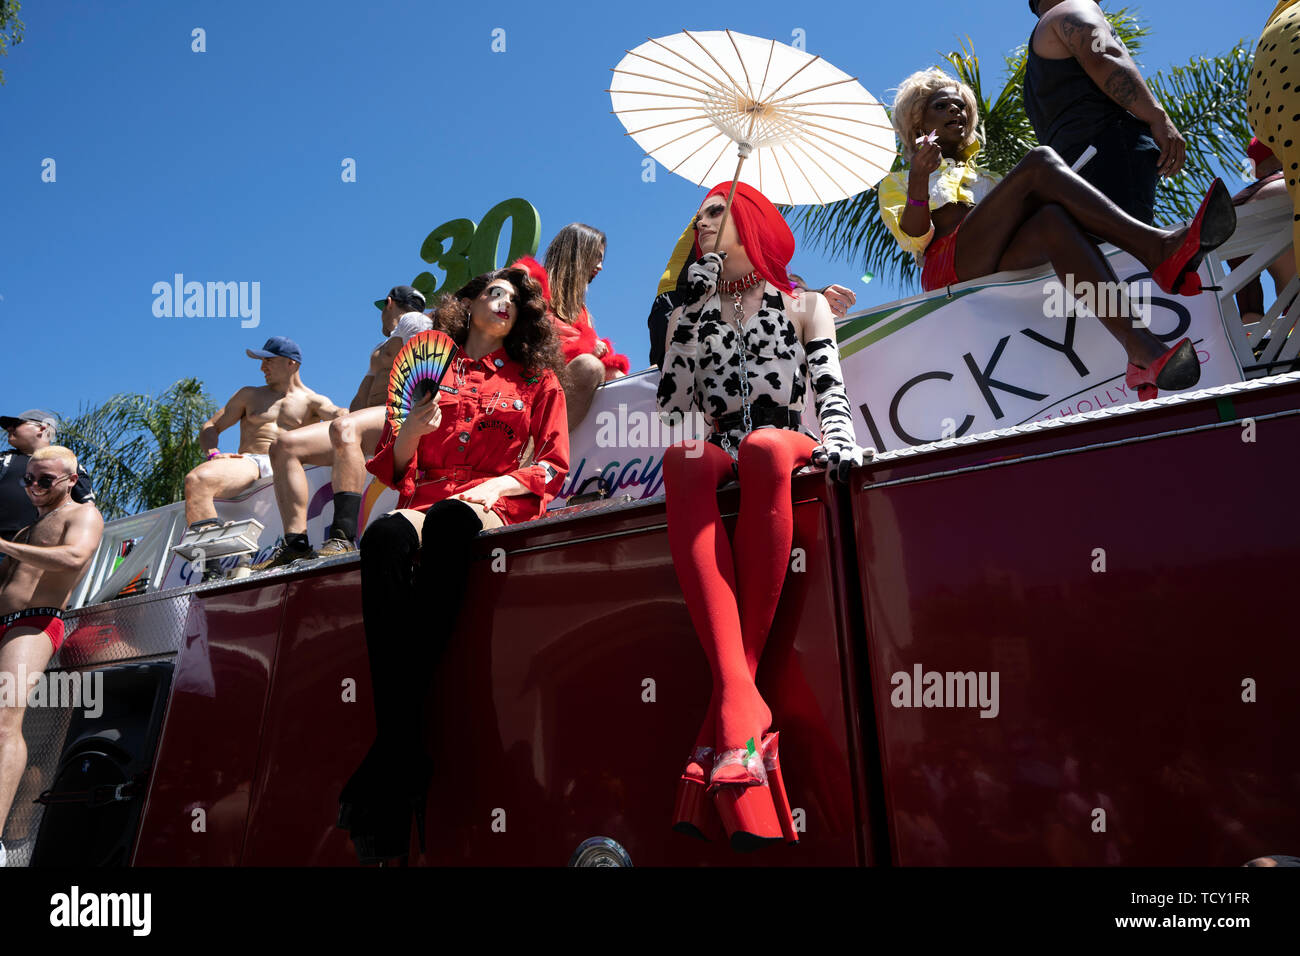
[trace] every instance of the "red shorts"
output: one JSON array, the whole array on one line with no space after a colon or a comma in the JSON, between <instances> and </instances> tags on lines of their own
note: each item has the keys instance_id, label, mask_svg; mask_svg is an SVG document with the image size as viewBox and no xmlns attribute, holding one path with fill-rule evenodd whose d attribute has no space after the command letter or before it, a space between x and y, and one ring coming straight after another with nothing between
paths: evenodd
<instances>
[{"instance_id":1,"label":"red shorts","mask_svg":"<svg viewBox=\"0 0 1300 956\"><path fill-rule=\"evenodd\" d=\"M932 240L925 252L925 260L921 276L922 289L928 293L962 281L957 276L954 269L955 243L960 227L956 230L942 237Z\"/></svg>"},{"instance_id":2,"label":"red shorts","mask_svg":"<svg viewBox=\"0 0 1300 956\"><path fill-rule=\"evenodd\" d=\"M43 631L51 642L54 653L58 652L64 641L65 635L65 628L62 609L50 607L34 607L0 617L0 641L5 640L8 631L17 627L32 627Z\"/></svg>"}]
</instances>

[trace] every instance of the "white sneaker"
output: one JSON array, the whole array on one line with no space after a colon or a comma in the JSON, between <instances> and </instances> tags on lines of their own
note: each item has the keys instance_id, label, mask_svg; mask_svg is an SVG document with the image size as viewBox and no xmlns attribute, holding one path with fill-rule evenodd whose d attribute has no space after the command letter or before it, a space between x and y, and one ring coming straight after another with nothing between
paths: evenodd
<instances>
[{"instance_id":1,"label":"white sneaker","mask_svg":"<svg viewBox=\"0 0 1300 956\"><path fill-rule=\"evenodd\" d=\"M6 867L7 863L7 852L2 841L0 841L0 868Z\"/></svg>"}]
</instances>

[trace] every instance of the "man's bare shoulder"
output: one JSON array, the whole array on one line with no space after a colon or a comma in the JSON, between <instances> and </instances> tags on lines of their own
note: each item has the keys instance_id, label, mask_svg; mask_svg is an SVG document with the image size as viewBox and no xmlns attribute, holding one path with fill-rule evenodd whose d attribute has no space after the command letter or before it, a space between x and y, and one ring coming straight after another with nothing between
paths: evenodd
<instances>
[{"instance_id":1,"label":"man's bare shoulder","mask_svg":"<svg viewBox=\"0 0 1300 956\"><path fill-rule=\"evenodd\" d=\"M95 531L103 529L105 523L102 515L96 506L91 502L83 503L70 502L58 517L64 518L62 529L66 531L75 529Z\"/></svg>"},{"instance_id":2,"label":"man's bare shoulder","mask_svg":"<svg viewBox=\"0 0 1300 956\"><path fill-rule=\"evenodd\" d=\"M47 546L58 545L66 540L70 533L90 533L97 536L101 533L104 525L103 517L93 503L79 503L70 501L30 526L28 540L32 545Z\"/></svg>"},{"instance_id":3,"label":"man's bare shoulder","mask_svg":"<svg viewBox=\"0 0 1300 956\"><path fill-rule=\"evenodd\" d=\"M1092 0L1066 0L1042 15L1040 22L1043 28L1035 33L1035 51L1042 55L1074 56L1093 47L1098 30L1104 31L1104 36L1108 38L1112 31L1100 7Z\"/></svg>"},{"instance_id":4,"label":"man's bare shoulder","mask_svg":"<svg viewBox=\"0 0 1300 956\"><path fill-rule=\"evenodd\" d=\"M258 391L259 387L250 385L239 388L226 403L227 407L246 404L251 396Z\"/></svg>"}]
</instances>

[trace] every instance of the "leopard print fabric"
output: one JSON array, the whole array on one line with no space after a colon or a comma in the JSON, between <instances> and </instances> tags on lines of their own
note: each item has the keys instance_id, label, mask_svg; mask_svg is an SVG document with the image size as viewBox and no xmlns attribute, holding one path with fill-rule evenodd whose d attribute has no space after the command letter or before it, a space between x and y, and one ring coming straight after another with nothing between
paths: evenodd
<instances>
[{"instance_id":1,"label":"leopard print fabric","mask_svg":"<svg viewBox=\"0 0 1300 956\"><path fill-rule=\"evenodd\" d=\"M785 315L782 297L774 286L766 284L760 310L745 322L746 363L751 390L751 408L786 406L801 414L805 406L809 374L809 353L815 356L814 394L825 441L853 440L853 428L834 344L828 338L811 343L808 355L799 340L797 330ZM713 294L693 318L690 307L684 309L665 356L657 400L664 417L698 408L711 419L741 411L741 366L738 335L735 328L722 320L720 295ZM745 432L739 427L725 433L734 452ZM721 434L713 434L707 439L721 447Z\"/></svg>"}]
</instances>

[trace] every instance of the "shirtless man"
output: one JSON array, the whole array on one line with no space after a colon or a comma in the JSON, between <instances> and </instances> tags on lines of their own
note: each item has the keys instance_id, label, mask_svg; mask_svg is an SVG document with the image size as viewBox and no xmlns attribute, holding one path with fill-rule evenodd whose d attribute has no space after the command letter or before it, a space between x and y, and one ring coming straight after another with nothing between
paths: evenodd
<instances>
[{"instance_id":1,"label":"shirtless man","mask_svg":"<svg viewBox=\"0 0 1300 956\"><path fill-rule=\"evenodd\" d=\"M12 541L0 540L0 553L8 558L0 566L0 681L9 685L10 692L0 698L0 832L6 819L28 759L22 728L30 675L40 675L64 640L63 609L100 543L104 522L93 503L78 504L70 495L79 473L75 455L63 446L51 445L36 450L26 464L25 489L39 516L34 523L19 531ZM0 867L5 865L5 851L0 840Z\"/></svg>"},{"instance_id":2,"label":"shirtless man","mask_svg":"<svg viewBox=\"0 0 1300 956\"><path fill-rule=\"evenodd\" d=\"M299 347L287 337L273 337L259 350L246 350L248 357L260 359L266 385L243 387L201 427L199 441L208 459L189 472L185 479L186 519L192 532L218 523L213 498L234 495L271 472L269 449L279 432L333 419L345 413L329 399L305 387L298 374L302 359ZM239 453L220 453L217 449L219 434L237 423L240 427Z\"/></svg>"},{"instance_id":3,"label":"shirtless man","mask_svg":"<svg viewBox=\"0 0 1300 956\"><path fill-rule=\"evenodd\" d=\"M398 351L415 333L432 328L432 320L422 312L425 296L410 286L393 287L386 299L375 303L381 307L381 329L386 338L372 350L367 373L363 378L345 416L280 434L269 448L276 494L285 537L268 558L252 567L255 572L287 565L293 561L354 551L362 492L366 480L365 459L372 454L384 429L389 375ZM318 552L310 546L306 532L309 487L304 470L304 464L331 465L334 515L326 540Z\"/></svg>"}]
</instances>

